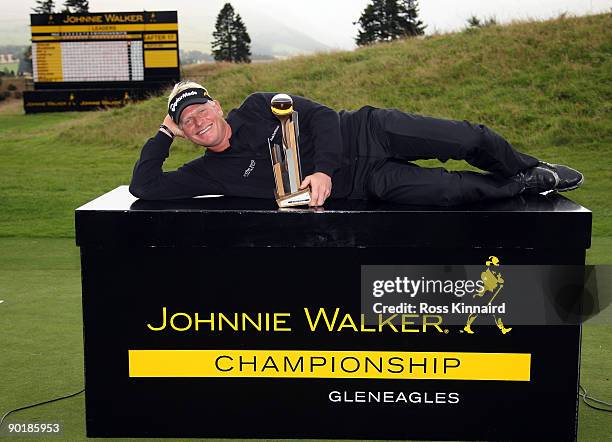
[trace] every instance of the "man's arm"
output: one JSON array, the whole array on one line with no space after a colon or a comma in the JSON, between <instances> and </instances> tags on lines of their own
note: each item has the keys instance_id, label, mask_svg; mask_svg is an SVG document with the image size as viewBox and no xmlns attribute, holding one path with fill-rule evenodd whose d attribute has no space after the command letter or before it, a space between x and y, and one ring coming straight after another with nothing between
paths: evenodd
<instances>
[{"instance_id":1,"label":"man's arm","mask_svg":"<svg viewBox=\"0 0 612 442\"><path fill-rule=\"evenodd\" d=\"M293 96L294 102L294 108L299 112L299 118L300 130L310 134L314 147L314 172L320 172L332 177L336 171L340 168L342 155L342 143L339 114L336 111L324 105L299 96Z\"/></svg>"},{"instance_id":2,"label":"man's arm","mask_svg":"<svg viewBox=\"0 0 612 442\"><path fill-rule=\"evenodd\" d=\"M162 200L188 198L201 195L223 193L219 183L207 176L202 163L202 157L184 165L174 172L163 172L162 167L165 160L169 155L172 138L160 130L155 136L147 141L142 150L141 155L134 168L132 179L129 189L131 194L139 198L149 200Z\"/></svg>"},{"instance_id":3,"label":"man's arm","mask_svg":"<svg viewBox=\"0 0 612 442\"><path fill-rule=\"evenodd\" d=\"M340 168L342 153L342 142L339 116L337 112L325 106L302 97L294 97L294 108L299 111L300 130L308 130L312 137L314 148L314 173L304 178L301 189L311 186L311 206L322 206L331 193L332 189L332 178L335 172ZM300 123L304 121L304 127Z\"/></svg>"}]
</instances>

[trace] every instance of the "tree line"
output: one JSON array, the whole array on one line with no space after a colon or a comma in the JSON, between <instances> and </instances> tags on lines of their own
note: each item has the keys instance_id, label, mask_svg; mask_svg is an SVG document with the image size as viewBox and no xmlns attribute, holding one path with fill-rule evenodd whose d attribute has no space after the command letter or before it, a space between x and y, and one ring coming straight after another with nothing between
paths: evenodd
<instances>
[{"instance_id":1,"label":"tree line","mask_svg":"<svg viewBox=\"0 0 612 442\"><path fill-rule=\"evenodd\" d=\"M354 24L360 26L355 41L358 46L364 46L379 42L384 42L424 35L425 26L418 16L418 7L417 0L371 0L362 12L360 17ZM224 61L238 63L251 63L251 40L246 27L241 17L234 9L230 3L226 3L218 14L211 44L213 57L217 61ZM83 13L89 11L89 0L65 0L62 12L73 13ZM55 9L55 0L37 0L37 7L32 10L37 13L53 13Z\"/></svg>"},{"instance_id":2,"label":"tree line","mask_svg":"<svg viewBox=\"0 0 612 442\"><path fill-rule=\"evenodd\" d=\"M65 0L62 9L57 12L62 13L85 13L89 12L89 4L88 0ZM52 14L56 12L54 8L56 8L54 0L37 0L36 2L37 6L31 9L36 13L39 14Z\"/></svg>"},{"instance_id":3,"label":"tree line","mask_svg":"<svg viewBox=\"0 0 612 442\"><path fill-rule=\"evenodd\" d=\"M371 0L362 13L358 21L354 23L360 26L355 42L359 47L375 43L423 35L426 27L418 17L418 7L417 0ZM214 58L218 61L241 62L250 62L250 46L251 40L240 15L235 13L234 9L230 3L226 3L218 15L213 35L214 39L212 45Z\"/></svg>"},{"instance_id":4,"label":"tree line","mask_svg":"<svg viewBox=\"0 0 612 442\"><path fill-rule=\"evenodd\" d=\"M383 42L423 35L426 27L418 17L418 6L416 0L372 0L365 8L358 21L354 23L360 26L357 37L355 39L357 46L363 46L379 42Z\"/></svg>"},{"instance_id":5,"label":"tree line","mask_svg":"<svg viewBox=\"0 0 612 442\"><path fill-rule=\"evenodd\" d=\"M358 24L360 28L355 39L357 45L362 46L375 43L423 35L426 27L418 17L418 9L417 0L371 0L362 13L358 21L353 24ZM226 3L218 14L213 34L212 53L216 61L241 62L249 63L251 55L250 49L251 39L243 22L230 3Z\"/></svg>"}]
</instances>

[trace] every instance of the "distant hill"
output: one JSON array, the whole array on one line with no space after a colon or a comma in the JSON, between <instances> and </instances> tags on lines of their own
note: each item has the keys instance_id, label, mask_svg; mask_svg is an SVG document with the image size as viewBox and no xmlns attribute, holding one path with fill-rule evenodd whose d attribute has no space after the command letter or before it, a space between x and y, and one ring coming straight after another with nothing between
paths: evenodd
<instances>
[{"instance_id":1,"label":"distant hill","mask_svg":"<svg viewBox=\"0 0 612 442\"><path fill-rule=\"evenodd\" d=\"M259 58L274 57L285 57L293 55L308 54L329 50L330 48L305 31L293 26L289 23L282 22L279 18L268 15L256 7L252 7L240 12L252 41L251 52L260 56ZM216 12L212 14L210 10L205 14L201 11L196 11L191 15L183 15L179 16L182 43L181 47L186 50L197 50L210 54L210 45L214 28Z\"/></svg>"},{"instance_id":2,"label":"distant hill","mask_svg":"<svg viewBox=\"0 0 612 442\"><path fill-rule=\"evenodd\" d=\"M268 19L266 20L250 20L246 21L249 33L252 41L251 52L257 54L267 54L278 57L283 57L301 54L311 54L317 52L322 52L330 50L330 47L318 41L314 38L306 33L286 25L275 19Z\"/></svg>"},{"instance_id":3,"label":"distant hill","mask_svg":"<svg viewBox=\"0 0 612 442\"><path fill-rule=\"evenodd\" d=\"M194 64L206 62L211 62L215 60L210 54L199 51L194 50L190 51L186 51L181 49L180 52L180 59L182 65Z\"/></svg>"},{"instance_id":4,"label":"distant hill","mask_svg":"<svg viewBox=\"0 0 612 442\"><path fill-rule=\"evenodd\" d=\"M16 58L18 59L22 58L23 54L27 47L26 45L0 45L0 54L11 54Z\"/></svg>"}]
</instances>

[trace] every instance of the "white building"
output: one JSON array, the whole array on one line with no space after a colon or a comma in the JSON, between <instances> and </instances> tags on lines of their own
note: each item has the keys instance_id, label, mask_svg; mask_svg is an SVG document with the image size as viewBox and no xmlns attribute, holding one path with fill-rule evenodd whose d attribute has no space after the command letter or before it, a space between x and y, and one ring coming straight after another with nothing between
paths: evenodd
<instances>
[{"instance_id":1,"label":"white building","mask_svg":"<svg viewBox=\"0 0 612 442\"><path fill-rule=\"evenodd\" d=\"M18 59L14 58L13 54L0 54L0 64L18 63Z\"/></svg>"}]
</instances>

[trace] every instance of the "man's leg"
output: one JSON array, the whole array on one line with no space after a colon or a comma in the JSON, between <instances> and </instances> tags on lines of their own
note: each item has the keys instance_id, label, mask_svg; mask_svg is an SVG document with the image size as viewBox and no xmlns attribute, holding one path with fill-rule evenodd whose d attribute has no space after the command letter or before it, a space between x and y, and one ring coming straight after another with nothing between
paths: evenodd
<instances>
[{"instance_id":1,"label":"man's leg","mask_svg":"<svg viewBox=\"0 0 612 442\"><path fill-rule=\"evenodd\" d=\"M408 160L427 159L438 159L443 162L450 159L463 160L474 166L503 177L509 178L523 171L538 165L538 159L517 151L502 137L484 125L478 125L463 121L446 120L410 114L391 109L378 109L373 112L373 119L390 155L394 157Z\"/></svg>"},{"instance_id":2,"label":"man's leg","mask_svg":"<svg viewBox=\"0 0 612 442\"><path fill-rule=\"evenodd\" d=\"M517 182L490 174L471 172L450 172L442 168L422 168L409 162L398 160L381 161L365 175L365 190L367 197L404 204L423 205L449 206L494 199L513 197L521 192L522 186Z\"/></svg>"}]
</instances>

